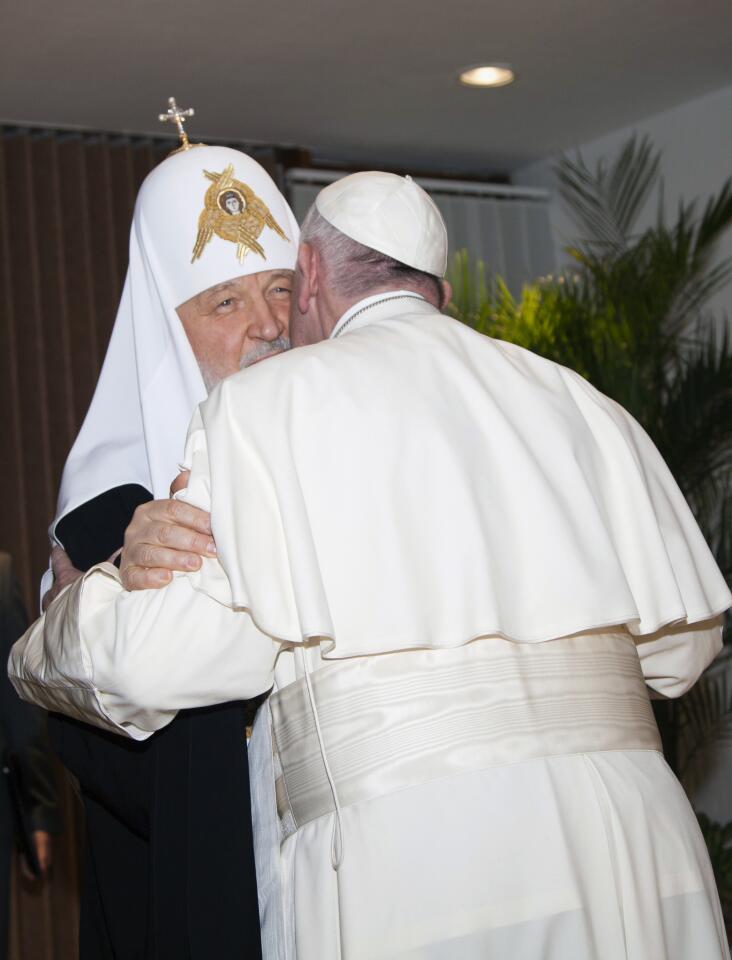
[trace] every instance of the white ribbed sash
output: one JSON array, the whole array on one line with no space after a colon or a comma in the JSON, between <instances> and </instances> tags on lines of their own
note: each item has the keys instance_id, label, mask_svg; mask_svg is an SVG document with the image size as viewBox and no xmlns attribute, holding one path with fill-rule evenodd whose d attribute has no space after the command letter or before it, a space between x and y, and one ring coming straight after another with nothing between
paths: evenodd
<instances>
[{"instance_id":1,"label":"white ribbed sash","mask_svg":"<svg viewBox=\"0 0 732 960\"><path fill-rule=\"evenodd\" d=\"M279 815L291 814L298 827L335 809L332 789L322 757L325 751L341 808L434 779L541 757L614 750L660 749L660 741L634 643L628 634L596 632L537 644L522 644L491 637L455 649L411 651L333 662L312 674L311 683L320 726L320 741L304 677L271 696L273 736L283 771L276 786Z\"/></svg>"}]
</instances>

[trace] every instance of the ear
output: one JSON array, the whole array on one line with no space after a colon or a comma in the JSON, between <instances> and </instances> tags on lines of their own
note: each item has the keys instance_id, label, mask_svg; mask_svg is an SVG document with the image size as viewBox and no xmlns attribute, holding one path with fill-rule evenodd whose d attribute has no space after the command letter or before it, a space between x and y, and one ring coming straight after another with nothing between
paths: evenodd
<instances>
[{"instance_id":1,"label":"ear","mask_svg":"<svg viewBox=\"0 0 732 960\"><path fill-rule=\"evenodd\" d=\"M299 276L299 282L297 288L297 307L301 314L307 313L310 302L318 293L319 277L319 259L317 251L314 247L306 242L302 242L299 247L297 261L297 269Z\"/></svg>"},{"instance_id":2,"label":"ear","mask_svg":"<svg viewBox=\"0 0 732 960\"><path fill-rule=\"evenodd\" d=\"M442 301L440 305L440 309L444 309L450 302L452 298L452 286L448 281L443 279L440 282L442 294Z\"/></svg>"}]
</instances>

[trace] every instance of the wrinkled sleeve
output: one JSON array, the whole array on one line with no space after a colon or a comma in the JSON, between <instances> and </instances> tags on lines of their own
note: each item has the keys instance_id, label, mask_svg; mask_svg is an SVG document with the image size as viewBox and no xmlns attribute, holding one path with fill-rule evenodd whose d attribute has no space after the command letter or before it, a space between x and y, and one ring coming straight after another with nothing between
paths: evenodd
<instances>
[{"instance_id":1,"label":"wrinkled sleeve","mask_svg":"<svg viewBox=\"0 0 732 960\"><path fill-rule=\"evenodd\" d=\"M634 637L646 684L654 694L666 698L676 698L688 691L698 679L701 674L722 649L722 616L694 624L681 624L665 628L653 634Z\"/></svg>"},{"instance_id":2,"label":"wrinkled sleeve","mask_svg":"<svg viewBox=\"0 0 732 960\"><path fill-rule=\"evenodd\" d=\"M217 559L204 559L201 569L191 574L177 574L164 589L129 592L122 587L117 569L108 563L97 565L65 590L15 645L9 661L9 675L19 695L24 699L141 741L168 724L179 710L253 697L271 688L279 644L258 630L246 609L233 609L227 576ZM210 487L205 435L197 414L189 432L185 463L192 469L188 490L178 496L204 509L210 509Z\"/></svg>"}]
</instances>

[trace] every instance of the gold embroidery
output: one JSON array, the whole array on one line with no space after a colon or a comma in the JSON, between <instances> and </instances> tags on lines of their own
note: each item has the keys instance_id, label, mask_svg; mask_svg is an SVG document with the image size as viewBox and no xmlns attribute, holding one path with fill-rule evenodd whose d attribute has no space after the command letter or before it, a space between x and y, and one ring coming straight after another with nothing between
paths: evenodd
<instances>
[{"instance_id":1,"label":"gold embroidery","mask_svg":"<svg viewBox=\"0 0 732 960\"><path fill-rule=\"evenodd\" d=\"M241 263L249 249L267 260L264 250L258 239L266 226L273 230L283 239L290 242L264 202L245 184L233 177L233 165L229 164L221 173L203 172L212 183L204 197L204 208L199 217L198 232L191 262L201 257L204 249L214 233L221 238L237 244L237 258Z\"/></svg>"}]
</instances>

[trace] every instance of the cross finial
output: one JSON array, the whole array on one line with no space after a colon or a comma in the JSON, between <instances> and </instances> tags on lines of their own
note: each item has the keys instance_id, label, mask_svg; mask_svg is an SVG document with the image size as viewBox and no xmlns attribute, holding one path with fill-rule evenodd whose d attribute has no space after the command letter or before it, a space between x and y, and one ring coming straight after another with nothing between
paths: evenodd
<instances>
[{"instance_id":1,"label":"cross finial","mask_svg":"<svg viewBox=\"0 0 732 960\"><path fill-rule=\"evenodd\" d=\"M166 113L159 114L159 120L162 122L172 121L176 124L181 141L181 146L177 149L186 150L192 146L189 142L188 138L183 126L186 119L193 116L195 112L193 108L188 108L184 110L180 110L177 105L174 97L170 97L168 100L169 107Z\"/></svg>"}]
</instances>

